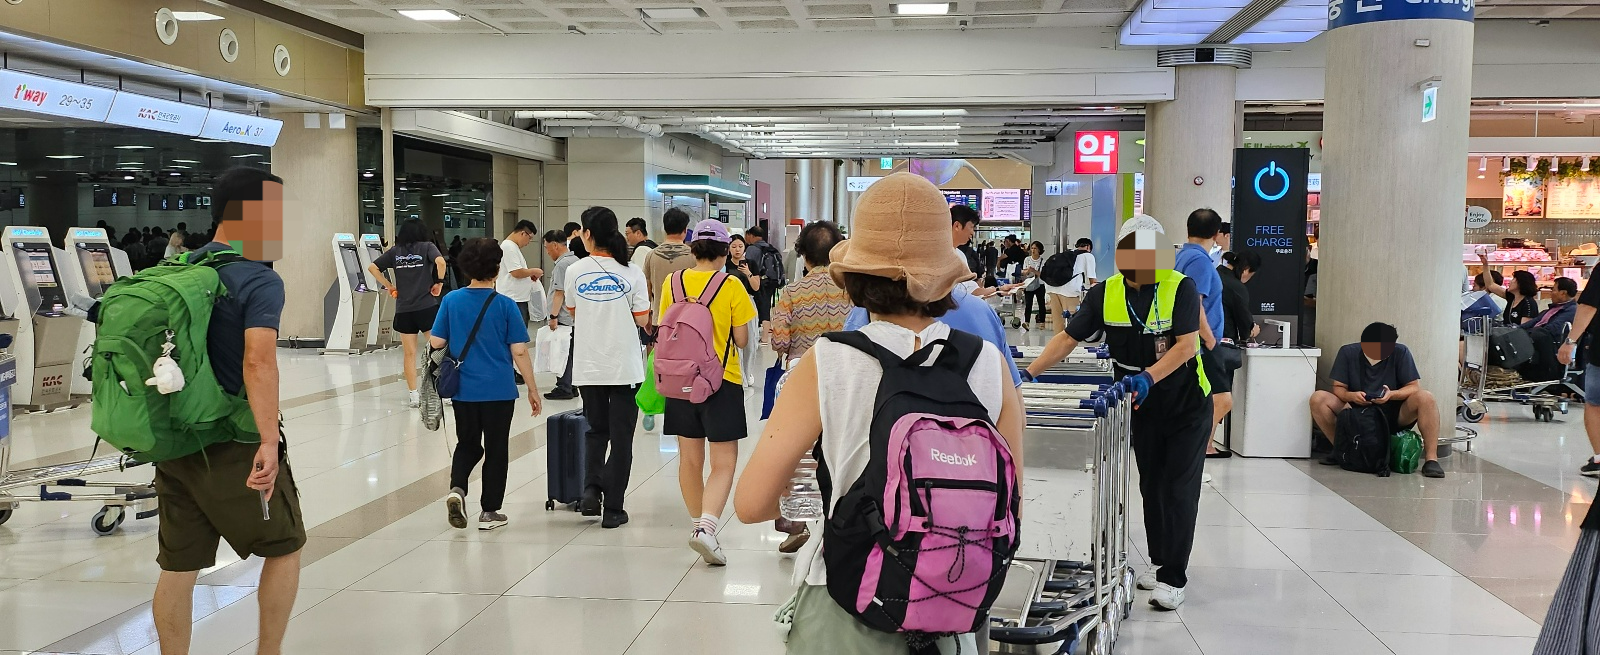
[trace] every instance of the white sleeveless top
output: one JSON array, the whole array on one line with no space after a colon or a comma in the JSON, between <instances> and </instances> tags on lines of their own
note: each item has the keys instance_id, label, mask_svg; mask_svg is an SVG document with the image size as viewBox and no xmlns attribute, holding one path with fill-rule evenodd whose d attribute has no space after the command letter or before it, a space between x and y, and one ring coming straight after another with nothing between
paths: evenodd
<instances>
[{"instance_id":1,"label":"white sleeveless top","mask_svg":"<svg viewBox=\"0 0 1600 655\"><path fill-rule=\"evenodd\" d=\"M832 342L824 337L817 341L812 351L817 363L819 405L822 415L822 447L833 485L827 504L832 508L863 473L870 457L868 440L874 402L883 371L877 359L849 346ZM993 344L983 341L983 350L969 374L968 383L988 412L991 421L998 421L1003 402L1002 388L1011 381L1003 356ZM945 338L952 329L937 321L919 334L889 322L875 321L858 330L901 358L911 356L915 346ZM797 555L794 578L796 584L827 585L825 561L820 557L821 533L815 534Z\"/></svg>"}]
</instances>

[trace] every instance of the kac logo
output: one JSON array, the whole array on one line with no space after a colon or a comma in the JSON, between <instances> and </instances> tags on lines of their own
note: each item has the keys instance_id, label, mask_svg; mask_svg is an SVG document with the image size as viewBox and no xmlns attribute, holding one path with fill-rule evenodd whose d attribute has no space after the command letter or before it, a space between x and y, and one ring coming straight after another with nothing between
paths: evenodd
<instances>
[{"instance_id":1,"label":"kac logo","mask_svg":"<svg viewBox=\"0 0 1600 655\"><path fill-rule=\"evenodd\" d=\"M1275 161L1269 161L1268 166L1260 169L1254 178L1254 190L1261 199L1269 202L1281 199L1288 193L1291 182L1289 175L1285 170L1277 166ZM1263 190L1263 177L1282 177L1282 187L1275 193L1270 194Z\"/></svg>"},{"instance_id":2,"label":"kac logo","mask_svg":"<svg viewBox=\"0 0 1600 655\"><path fill-rule=\"evenodd\" d=\"M604 302L618 299L628 294L631 289L627 281L612 273L603 271L586 273L577 280L576 291L579 296L594 302Z\"/></svg>"}]
</instances>

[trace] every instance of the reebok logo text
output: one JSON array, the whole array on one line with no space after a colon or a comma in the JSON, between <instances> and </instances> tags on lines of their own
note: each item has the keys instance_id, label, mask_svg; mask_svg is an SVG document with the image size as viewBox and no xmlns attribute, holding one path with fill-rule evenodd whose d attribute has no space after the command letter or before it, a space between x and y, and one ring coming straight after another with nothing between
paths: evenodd
<instances>
[{"instance_id":1,"label":"reebok logo text","mask_svg":"<svg viewBox=\"0 0 1600 655\"><path fill-rule=\"evenodd\" d=\"M931 449L931 458L935 461L942 463L954 465L966 466L970 467L977 463L975 455L960 455L944 453L935 449Z\"/></svg>"}]
</instances>

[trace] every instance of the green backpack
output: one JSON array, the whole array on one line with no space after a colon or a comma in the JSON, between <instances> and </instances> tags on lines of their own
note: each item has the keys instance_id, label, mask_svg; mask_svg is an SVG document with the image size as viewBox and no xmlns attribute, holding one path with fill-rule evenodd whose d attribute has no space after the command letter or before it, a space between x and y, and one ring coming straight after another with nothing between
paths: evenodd
<instances>
[{"instance_id":1,"label":"green backpack","mask_svg":"<svg viewBox=\"0 0 1600 655\"><path fill-rule=\"evenodd\" d=\"M191 455L213 444L231 441L258 442L260 438L248 403L243 396L227 393L217 381L207 351L207 332L214 304L227 293L216 270L243 258L231 251L208 252L193 264L184 253L110 285L100 301L90 372L92 380L92 430L104 441L141 462L160 462ZM174 346L171 356L184 374L185 388L167 395L146 384L167 342Z\"/></svg>"}]
</instances>

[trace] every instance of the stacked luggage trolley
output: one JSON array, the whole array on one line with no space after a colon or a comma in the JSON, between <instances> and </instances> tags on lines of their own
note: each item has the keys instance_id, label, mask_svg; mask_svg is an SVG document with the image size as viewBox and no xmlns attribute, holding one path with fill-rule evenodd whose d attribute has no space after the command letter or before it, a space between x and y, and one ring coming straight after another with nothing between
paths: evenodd
<instances>
[{"instance_id":1,"label":"stacked luggage trolley","mask_svg":"<svg viewBox=\"0 0 1600 655\"><path fill-rule=\"evenodd\" d=\"M1585 358L1575 352L1571 363L1562 367L1556 380L1522 381L1500 384L1491 379L1490 364L1497 361L1492 336L1496 327L1493 317L1464 317L1462 324L1462 338L1464 342L1464 356L1460 371L1457 412L1459 417L1470 424L1480 422L1487 412L1486 402L1514 402L1530 406L1535 421L1551 422L1557 412L1567 415L1572 399L1582 400L1584 391L1581 382ZM1562 331L1563 340L1572 328L1568 323Z\"/></svg>"},{"instance_id":2,"label":"stacked luggage trolley","mask_svg":"<svg viewBox=\"0 0 1600 655\"><path fill-rule=\"evenodd\" d=\"M1077 384L1109 384L1113 378L1112 361L1108 351L1104 345L1085 345L1081 346L1064 360L1049 369L1038 378L1047 382ZM1011 346L1011 354L1019 368L1027 366L1041 355L1045 347L1037 346Z\"/></svg>"},{"instance_id":3,"label":"stacked luggage trolley","mask_svg":"<svg viewBox=\"0 0 1600 655\"><path fill-rule=\"evenodd\" d=\"M1083 644L1090 655L1109 654L1133 602L1134 577L1126 555L1127 502L1132 455L1130 445L1131 399L1120 384L1111 384L1108 368L1100 384L1029 383L1021 386L1027 418L1023 480L1022 543L991 613L990 652L1072 654Z\"/></svg>"},{"instance_id":4,"label":"stacked luggage trolley","mask_svg":"<svg viewBox=\"0 0 1600 655\"><path fill-rule=\"evenodd\" d=\"M86 479L91 476L122 471L139 464L121 455L96 458L76 462L11 471L10 386L15 379L15 361L11 355L0 355L0 524L6 523L23 501L93 501L105 504L91 519L91 529L98 535L111 535L125 521L131 511L137 520L156 516L156 494L153 483L98 482ZM89 489L104 490L100 494L71 491ZM28 491L19 496L13 492Z\"/></svg>"}]
</instances>

